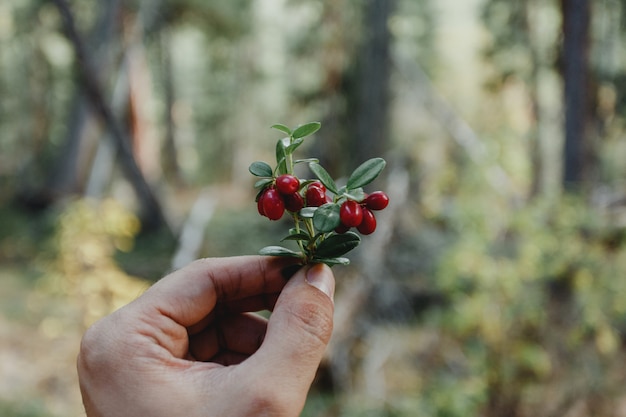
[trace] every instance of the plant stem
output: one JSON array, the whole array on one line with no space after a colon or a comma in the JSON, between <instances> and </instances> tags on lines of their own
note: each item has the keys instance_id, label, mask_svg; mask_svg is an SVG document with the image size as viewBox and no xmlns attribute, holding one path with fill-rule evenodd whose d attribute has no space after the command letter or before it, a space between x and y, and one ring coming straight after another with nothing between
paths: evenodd
<instances>
[{"instance_id":1,"label":"plant stem","mask_svg":"<svg viewBox=\"0 0 626 417\"><path fill-rule=\"evenodd\" d=\"M301 229L300 228L300 219L297 213L293 213L292 216L294 220L296 232L300 234ZM303 255L303 257L306 253L304 246L301 240L298 240L298 245Z\"/></svg>"},{"instance_id":2,"label":"plant stem","mask_svg":"<svg viewBox=\"0 0 626 417\"><path fill-rule=\"evenodd\" d=\"M294 167L293 156L292 152L286 152L286 162L287 172L288 174L293 175ZM290 146L293 144L293 137L291 134L289 142Z\"/></svg>"}]
</instances>

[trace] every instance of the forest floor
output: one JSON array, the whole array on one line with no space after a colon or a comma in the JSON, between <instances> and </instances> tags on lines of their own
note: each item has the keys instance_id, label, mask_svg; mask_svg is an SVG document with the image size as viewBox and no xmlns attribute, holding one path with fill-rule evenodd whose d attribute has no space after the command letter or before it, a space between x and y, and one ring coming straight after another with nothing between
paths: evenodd
<instances>
[{"instance_id":1,"label":"forest floor","mask_svg":"<svg viewBox=\"0 0 626 417\"><path fill-rule=\"evenodd\" d=\"M0 277L2 277L2 289L0 296L0 415L7 417L37 417L74 416L84 414L82 407L75 369L75 362L82 331L77 309L61 297L51 296L40 288L38 280L34 279L28 269L15 266L0 265Z\"/></svg>"}]
</instances>

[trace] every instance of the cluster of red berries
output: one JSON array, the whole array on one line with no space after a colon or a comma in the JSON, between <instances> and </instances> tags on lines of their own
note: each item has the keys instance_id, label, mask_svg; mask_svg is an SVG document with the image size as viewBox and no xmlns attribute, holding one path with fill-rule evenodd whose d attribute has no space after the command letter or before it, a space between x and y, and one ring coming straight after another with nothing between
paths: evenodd
<instances>
[{"instance_id":1,"label":"cluster of red berries","mask_svg":"<svg viewBox=\"0 0 626 417\"><path fill-rule=\"evenodd\" d=\"M345 233L352 227L356 227L359 232L364 235L369 235L375 231L377 224L373 211L377 210L381 210L387 207L389 200L388 196L383 191L377 191L370 194L360 203L353 200L348 200L343 203L340 208L340 218L341 224L335 231L338 233Z\"/></svg>"},{"instance_id":2,"label":"cluster of red berries","mask_svg":"<svg viewBox=\"0 0 626 417\"><path fill-rule=\"evenodd\" d=\"M292 175L284 174L277 177L273 183L265 188L259 195L257 201L258 212L271 220L279 220L286 210L293 213L298 213L303 207L319 207L325 204L333 202L331 197L327 195L325 186L319 181L312 182L307 185L303 196L301 192L299 179ZM355 226L361 234L367 235L373 233L376 228L376 219L372 210L381 210L387 207L389 200L388 196L382 191L377 191L368 195L360 202L348 199L341 204L339 213L340 217L340 225L334 230L338 233L344 233Z\"/></svg>"},{"instance_id":3,"label":"cluster of red berries","mask_svg":"<svg viewBox=\"0 0 626 417\"><path fill-rule=\"evenodd\" d=\"M285 174L276 178L275 183L265 188L259 196L257 202L258 213L272 220L279 220L283 215L285 210L293 212L297 212L304 207L304 198L299 194L300 183L299 179L291 175Z\"/></svg>"}]
</instances>

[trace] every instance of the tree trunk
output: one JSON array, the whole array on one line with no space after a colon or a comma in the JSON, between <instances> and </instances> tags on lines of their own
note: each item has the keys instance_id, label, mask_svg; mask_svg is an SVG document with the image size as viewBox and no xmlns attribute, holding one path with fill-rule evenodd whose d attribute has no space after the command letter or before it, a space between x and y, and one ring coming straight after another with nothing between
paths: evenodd
<instances>
[{"instance_id":1,"label":"tree trunk","mask_svg":"<svg viewBox=\"0 0 626 417\"><path fill-rule=\"evenodd\" d=\"M393 12L395 5L395 0L370 0L365 7L363 38L357 61L355 114L354 115L356 132L348 132L353 142L349 153L353 156L353 165L359 164L365 160L373 157L383 155L387 147L389 132L389 91L391 67L391 58L390 53L391 35L389 28L388 21Z\"/></svg>"},{"instance_id":2,"label":"tree trunk","mask_svg":"<svg viewBox=\"0 0 626 417\"><path fill-rule=\"evenodd\" d=\"M86 131L90 126L92 115L87 106L88 100L82 87L78 85L73 102L68 122L68 132L46 187L50 195L47 197L53 200L67 195L82 192L85 181L84 173L89 171L84 169L85 161L91 159L87 148L94 148L85 145ZM119 11L120 1L116 0L100 3L101 12L98 20L87 42L92 53L92 61L94 65L95 77L99 78L103 74L107 74L113 62L107 54L108 46L113 38L116 29L115 25Z\"/></svg>"},{"instance_id":3,"label":"tree trunk","mask_svg":"<svg viewBox=\"0 0 626 417\"><path fill-rule=\"evenodd\" d=\"M565 118L565 133L563 179L563 184L566 189L577 189L590 180L590 159L592 150L589 141L591 121L591 108L589 52L590 6L589 0L561 0L561 4L563 20L562 75L564 84Z\"/></svg>"},{"instance_id":4,"label":"tree trunk","mask_svg":"<svg viewBox=\"0 0 626 417\"><path fill-rule=\"evenodd\" d=\"M175 95L171 54L170 47L170 36L168 30L162 30L160 34L160 47L162 71L161 75L165 94L165 110L164 114L165 124L165 135L161 155L161 161L165 176L169 178L175 183L179 185L183 185L183 178L178 161L178 151L176 143L175 130L173 116L173 111L175 100Z\"/></svg>"}]
</instances>

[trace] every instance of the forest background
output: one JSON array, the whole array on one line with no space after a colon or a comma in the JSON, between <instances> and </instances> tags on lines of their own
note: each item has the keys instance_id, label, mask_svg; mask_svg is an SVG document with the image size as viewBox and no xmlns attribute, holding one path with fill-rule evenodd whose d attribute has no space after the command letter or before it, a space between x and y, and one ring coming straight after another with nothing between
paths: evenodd
<instances>
[{"instance_id":1,"label":"forest background","mask_svg":"<svg viewBox=\"0 0 626 417\"><path fill-rule=\"evenodd\" d=\"M151 282L197 257L251 254L276 241L288 226L258 216L248 166L253 160L271 160L278 132L268 128L276 122L294 126L318 119L323 127L305 146L306 157L317 157L334 176L345 175L370 156L385 156L389 166L374 186L388 191L392 203L379 217L379 229L354 252L351 267L337 267L336 329L303 416L626 416L626 97L625 0L370 0L366 1L278 0L107 0L3 0L0 7L0 415L12 417L81 415L74 363L80 336L88 324L137 296Z\"/></svg>"}]
</instances>

